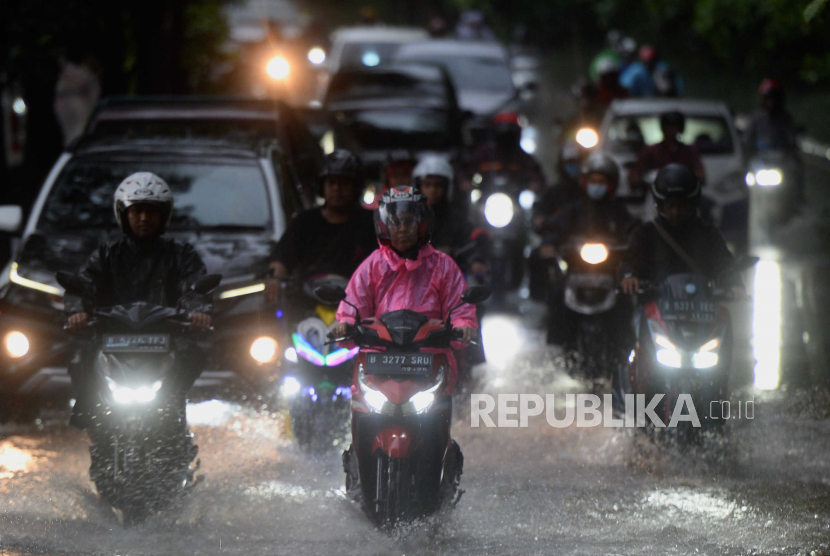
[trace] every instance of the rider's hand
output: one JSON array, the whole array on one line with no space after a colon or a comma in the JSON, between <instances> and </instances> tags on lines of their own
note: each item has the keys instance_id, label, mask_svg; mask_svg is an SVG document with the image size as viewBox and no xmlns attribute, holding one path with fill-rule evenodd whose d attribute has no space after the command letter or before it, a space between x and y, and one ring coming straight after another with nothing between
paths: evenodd
<instances>
[{"instance_id":1,"label":"rider's hand","mask_svg":"<svg viewBox=\"0 0 830 556\"><path fill-rule=\"evenodd\" d=\"M475 341L478 337L478 329L471 327L457 327L453 330L459 331L462 333L462 337L459 341L463 343L470 343L471 341Z\"/></svg>"},{"instance_id":2,"label":"rider's hand","mask_svg":"<svg viewBox=\"0 0 830 556\"><path fill-rule=\"evenodd\" d=\"M552 259L556 257L556 250L554 246L549 244L541 245L539 253L541 259Z\"/></svg>"},{"instance_id":3,"label":"rider's hand","mask_svg":"<svg viewBox=\"0 0 830 556\"><path fill-rule=\"evenodd\" d=\"M210 315L203 313L193 313L191 316L191 324L194 329L201 330L207 330L211 325L212 320Z\"/></svg>"},{"instance_id":4,"label":"rider's hand","mask_svg":"<svg viewBox=\"0 0 830 556\"><path fill-rule=\"evenodd\" d=\"M471 269L473 275L479 277L486 276L488 272L488 267L486 263L480 261L472 262Z\"/></svg>"},{"instance_id":5,"label":"rider's hand","mask_svg":"<svg viewBox=\"0 0 830 556\"><path fill-rule=\"evenodd\" d=\"M352 325L348 323L342 322L338 322L332 330L332 333L335 338L340 338L345 336L348 334L349 330Z\"/></svg>"},{"instance_id":6,"label":"rider's hand","mask_svg":"<svg viewBox=\"0 0 830 556\"><path fill-rule=\"evenodd\" d=\"M638 277L630 276L623 279L621 283L622 290L626 294L632 295L638 293L640 288L640 283Z\"/></svg>"},{"instance_id":7,"label":"rider's hand","mask_svg":"<svg viewBox=\"0 0 830 556\"><path fill-rule=\"evenodd\" d=\"M77 330L86 327L88 323L89 319L88 313L82 312L71 315L68 320L69 327L73 330Z\"/></svg>"}]
</instances>

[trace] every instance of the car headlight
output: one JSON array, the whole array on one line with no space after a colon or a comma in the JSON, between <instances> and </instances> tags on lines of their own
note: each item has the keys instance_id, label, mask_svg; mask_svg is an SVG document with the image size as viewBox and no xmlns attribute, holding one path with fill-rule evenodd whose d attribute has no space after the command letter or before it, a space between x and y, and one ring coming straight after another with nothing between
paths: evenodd
<instances>
[{"instance_id":1,"label":"car headlight","mask_svg":"<svg viewBox=\"0 0 830 556\"><path fill-rule=\"evenodd\" d=\"M278 343L273 338L267 337L260 337L253 342L250 349L250 353L253 359L259 363L268 363L273 361L277 355Z\"/></svg>"},{"instance_id":2,"label":"car headlight","mask_svg":"<svg viewBox=\"0 0 830 556\"><path fill-rule=\"evenodd\" d=\"M110 391L115 402L120 404L127 405L135 403L147 403L152 402L155 398L157 393L161 388L162 384L161 380L155 381L152 385L135 388L127 387L118 385L114 380L109 377L105 377Z\"/></svg>"},{"instance_id":3,"label":"car headlight","mask_svg":"<svg viewBox=\"0 0 830 556\"><path fill-rule=\"evenodd\" d=\"M434 383L426 390L418 392L410 397L409 401L412 405L415 413L419 414L427 411L434 401L444 381L444 365L440 366Z\"/></svg>"},{"instance_id":4,"label":"car headlight","mask_svg":"<svg viewBox=\"0 0 830 556\"><path fill-rule=\"evenodd\" d=\"M385 405L388 401L388 398L381 392L372 386L365 378L363 365L361 363L358 368L358 384L365 400L373 412L382 413Z\"/></svg>"},{"instance_id":5,"label":"car headlight","mask_svg":"<svg viewBox=\"0 0 830 556\"><path fill-rule=\"evenodd\" d=\"M511 223L514 213L513 202L509 196L503 193L494 193L487 198L484 209L484 214L486 219L489 224L497 228L503 228Z\"/></svg>"},{"instance_id":6,"label":"car headlight","mask_svg":"<svg viewBox=\"0 0 830 556\"><path fill-rule=\"evenodd\" d=\"M266 72L271 78L278 81L286 79L290 72L290 64L283 56L279 55L269 60L266 66Z\"/></svg>"},{"instance_id":7,"label":"car headlight","mask_svg":"<svg viewBox=\"0 0 830 556\"><path fill-rule=\"evenodd\" d=\"M576 142L584 148L589 149L594 147L598 144L599 140L598 135L596 131L590 128L582 128L577 131L576 136Z\"/></svg>"},{"instance_id":8,"label":"car headlight","mask_svg":"<svg viewBox=\"0 0 830 556\"><path fill-rule=\"evenodd\" d=\"M19 358L24 356L29 352L30 346L28 338L22 332L16 331L12 331L5 336L5 347L10 357L15 358Z\"/></svg>"},{"instance_id":9,"label":"car headlight","mask_svg":"<svg viewBox=\"0 0 830 556\"><path fill-rule=\"evenodd\" d=\"M751 187L756 185L760 187L772 187L780 185L783 180L783 176L780 170L776 169L763 169L756 172L749 172L746 176L746 184Z\"/></svg>"},{"instance_id":10,"label":"car headlight","mask_svg":"<svg viewBox=\"0 0 830 556\"><path fill-rule=\"evenodd\" d=\"M608 256L608 249L602 244L595 244L587 243L581 248L580 253L581 258L586 262L590 264L598 264L607 260Z\"/></svg>"},{"instance_id":11,"label":"car headlight","mask_svg":"<svg viewBox=\"0 0 830 556\"><path fill-rule=\"evenodd\" d=\"M320 47L313 47L308 51L307 58L312 64L316 65L320 65L324 63L326 59L326 53L324 49Z\"/></svg>"}]
</instances>

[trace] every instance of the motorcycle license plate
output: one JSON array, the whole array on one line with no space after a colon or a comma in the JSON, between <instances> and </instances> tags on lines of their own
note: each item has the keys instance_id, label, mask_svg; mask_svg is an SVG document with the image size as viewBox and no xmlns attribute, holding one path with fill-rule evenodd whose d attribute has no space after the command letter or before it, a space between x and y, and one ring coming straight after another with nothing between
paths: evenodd
<instances>
[{"instance_id":1,"label":"motorcycle license plate","mask_svg":"<svg viewBox=\"0 0 830 556\"><path fill-rule=\"evenodd\" d=\"M681 301L673 300L664 302L661 311L664 320L679 320L697 322L715 322L717 317L717 303L704 301Z\"/></svg>"},{"instance_id":2,"label":"motorcycle license plate","mask_svg":"<svg viewBox=\"0 0 830 556\"><path fill-rule=\"evenodd\" d=\"M128 335L114 334L104 336L103 347L104 352L132 353L145 352L166 352L169 350L170 338L168 334L146 334Z\"/></svg>"},{"instance_id":3,"label":"motorcycle license plate","mask_svg":"<svg viewBox=\"0 0 830 556\"><path fill-rule=\"evenodd\" d=\"M426 375L432 373L433 358L433 354L427 353L396 354L384 353L371 353L366 355L365 368L364 373L378 375Z\"/></svg>"}]
</instances>

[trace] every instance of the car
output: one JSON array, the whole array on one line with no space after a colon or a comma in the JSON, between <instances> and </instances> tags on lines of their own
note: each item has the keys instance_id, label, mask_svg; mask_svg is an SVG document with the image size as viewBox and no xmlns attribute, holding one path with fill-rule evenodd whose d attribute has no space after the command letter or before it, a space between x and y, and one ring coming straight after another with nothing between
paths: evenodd
<instances>
[{"instance_id":1,"label":"car","mask_svg":"<svg viewBox=\"0 0 830 556\"><path fill-rule=\"evenodd\" d=\"M369 26L346 27L337 29L331 36L331 46L325 63L328 73L321 77L319 97L321 101L328 88L329 78L341 70L349 68L376 67L391 62L396 52L402 45L410 42L423 41L430 37L424 29L413 27L403 27L379 25Z\"/></svg>"},{"instance_id":2,"label":"car","mask_svg":"<svg viewBox=\"0 0 830 556\"><path fill-rule=\"evenodd\" d=\"M465 116L458 106L453 86L447 73L440 66L420 64L392 64L382 67L343 70L333 77L322 106L346 129L357 145L368 177L378 177L390 151L406 149L416 156L425 152L440 153L451 159L458 155L463 143L461 130Z\"/></svg>"},{"instance_id":3,"label":"car","mask_svg":"<svg viewBox=\"0 0 830 556\"><path fill-rule=\"evenodd\" d=\"M290 215L301 209L301 199L284 178L285 154L275 141L230 142L217 140L173 139L93 140L89 138L74 144L56 162L42 188L24 230L20 247L0 278L0 393L16 399L36 398L64 388L68 382L65 370L74 351L64 328L64 292L55 279L58 271L76 272L99 244L118 235L112 207L114 190L125 177L137 171L151 171L166 179L175 195L174 213L167 236L192 243L211 273L222 274L222 282L214 294L214 320L216 331L210 339L209 365L197 386L243 377L256 382L263 379L271 368L254 359L253 343L262 336L280 341L276 315L264 310L263 291L271 250L286 228ZM19 218L10 207L2 208L9 218Z\"/></svg>"},{"instance_id":4,"label":"car","mask_svg":"<svg viewBox=\"0 0 830 556\"><path fill-rule=\"evenodd\" d=\"M315 203L314 186L324 155L320 146L295 109L280 101L228 96L112 96L101 100L91 116L84 133L85 139L102 140L152 139L161 138L189 140L203 139L245 143L274 140L279 144L286 158L286 175L300 194L307 208Z\"/></svg>"},{"instance_id":5,"label":"car","mask_svg":"<svg viewBox=\"0 0 830 556\"><path fill-rule=\"evenodd\" d=\"M445 68L451 77L458 95L458 101L461 108L470 111L479 116L490 116L502 111L518 111L519 91L516 87L513 80L509 54L503 46L495 42L482 42L441 39L410 43L400 46L394 56L395 62L415 62L439 64Z\"/></svg>"},{"instance_id":6,"label":"car","mask_svg":"<svg viewBox=\"0 0 830 556\"><path fill-rule=\"evenodd\" d=\"M730 242L737 245L745 244L748 209L748 199L745 177L746 164L742 144L731 113L727 105L721 101L683 98L651 99L614 100L604 115L599 133L598 149L610 154L623 170L618 191L619 196L628 197L634 195L628 180L628 172L636 162L639 150L662 141L659 119L661 114L672 111L679 111L686 116L686 125L680 141L698 147L708 180L703 189L704 203L708 206L711 217ZM631 212L645 220L655 217L653 202L645 202Z\"/></svg>"}]
</instances>

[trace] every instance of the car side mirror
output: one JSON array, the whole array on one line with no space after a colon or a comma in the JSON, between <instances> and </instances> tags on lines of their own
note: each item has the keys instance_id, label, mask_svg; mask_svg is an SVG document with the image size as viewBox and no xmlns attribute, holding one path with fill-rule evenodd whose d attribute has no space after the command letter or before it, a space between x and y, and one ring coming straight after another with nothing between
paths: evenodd
<instances>
[{"instance_id":1,"label":"car side mirror","mask_svg":"<svg viewBox=\"0 0 830 556\"><path fill-rule=\"evenodd\" d=\"M11 205L0 206L0 231L12 233L19 231L23 220L23 212L21 206Z\"/></svg>"},{"instance_id":2,"label":"car side mirror","mask_svg":"<svg viewBox=\"0 0 830 556\"><path fill-rule=\"evenodd\" d=\"M319 287L314 290L314 294L322 301L327 304L332 304L330 305L338 304L346 298L346 290L340 286L332 285L325 285Z\"/></svg>"},{"instance_id":3,"label":"car side mirror","mask_svg":"<svg viewBox=\"0 0 830 556\"><path fill-rule=\"evenodd\" d=\"M192 290L196 293L203 295L208 294L219 286L222 276L218 274L209 274L199 278L192 287Z\"/></svg>"}]
</instances>

